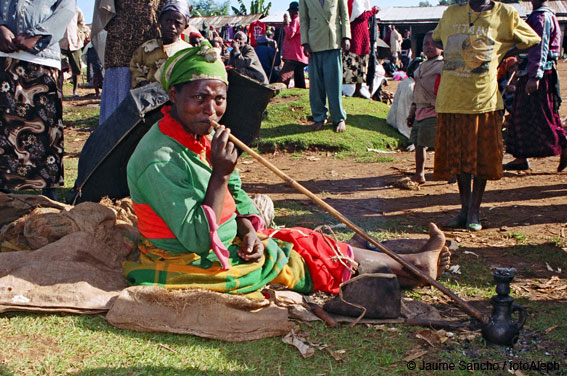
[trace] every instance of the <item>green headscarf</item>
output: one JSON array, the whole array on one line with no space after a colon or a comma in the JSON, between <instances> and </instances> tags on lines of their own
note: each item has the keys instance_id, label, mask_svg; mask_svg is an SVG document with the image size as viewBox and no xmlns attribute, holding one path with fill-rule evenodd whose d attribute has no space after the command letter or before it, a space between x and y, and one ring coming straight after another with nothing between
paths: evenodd
<instances>
[{"instance_id":1,"label":"green headscarf","mask_svg":"<svg viewBox=\"0 0 567 376\"><path fill-rule=\"evenodd\" d=\"M220 49L214 48L207 40L201 42L200 46L184 49L171 56L163 66L161 70L159 80L166 91L171 87L182 83L204 79L215 79L220 80L228 84L227 73L224 65L220 59Z\"/></svg>"}]
</instances>

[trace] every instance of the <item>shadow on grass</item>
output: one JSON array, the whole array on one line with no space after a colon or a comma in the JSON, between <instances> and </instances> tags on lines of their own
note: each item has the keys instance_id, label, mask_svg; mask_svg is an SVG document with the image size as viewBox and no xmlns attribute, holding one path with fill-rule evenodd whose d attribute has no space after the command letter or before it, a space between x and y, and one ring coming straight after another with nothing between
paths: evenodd
<instances>
[{"instance_id":1,"label":"shadow on grass","mask_svg":"<svg viewBox=\"0 0 567 376\"><path fill-rule=\"evenodd\" d=\"M64 120L64 123L66 127L70 127L77 128L78 131L82 131L84 127L85 128L89 128L88 130L84 128L84 131L89 131L89 132L95 129L98 125L99 120L99 116L93 116L91 117L82 119L74 120L68 121L70 120Z\"/></svg>"},{"instance_id":2,"label":"shadow on grass","mask_svg":"<svg viewBox=\"0 0 567 376\"><path fill-rule=\"evenodd\" d=\"M225 375L227 372L201 370L197 368L180 368L161 366L133 366L131 367L106 367L86 369L74 374L76 376L109 375L118 376L123 375L131 376L133 375L140 376L149 375L147 376L162 375L178 375L182 376L189 375ZM250 371L237 372L230 372L231 375L250 375Z\"/></svg>"},{"instance_id":3,"label":"shadow on grass","mask_svg":"<svg viewBox=\"0 0 567 376\"><path fill-rule=\"evenodd\" d=\"M353 358L351 362L336 362L327 351L317 351L313 358L303 359L297 349L282 342L280 337L233 343L187 335L156 333L143 333L113 328L101 320L96 320L100 325L95 324L93 330L105 330L132 340L155 345L156 351L163 352L164 361L181 363L189 357L194 356L195 362L186 368L179 368L168 366L157 368L144 366L120 367L104 367L84 370L77 375L122 374L172 374L202 374L209 375L226 374L249 375L254 373L263 374L279 374L300 375L332 372L336 374L371 374L376 365L391 364L399 353L405 353L409 346L402 333L385 334L379 331L370 330L362 325L352 328L346 325L331 329L320 323L314 323L309 328L311 340L323 343L334 349L347 349L347 353ZM209 360L199 360L199 356L203 356L203 351L214 354L217 363L229 360L231 364L219 364L220 371L215 371ZM92 327L95 320L89 318L81 318L77 326ZM364 364L359 364L358 359L365 359ZM171 350L164 349L160 344L168 346ZM189 349L194 355L187 353ZM225 368L237 368L229 370Z\"/></svg>"},{"instance_id":4,"label":"shadow on grass","mask_svg":"<svg viewBox=\"0 0 567 376\"><path fill-rule=\"evenodd\" d=\"M391 174L377 177L345 179L326 179L297 181L313 193L323 197L327 194L339 194L346 198L338 197L328 198L328 203L340 210L346 210L352 213L354 208L362 215L380 214L385 215L392 220L444 223L447 219L457 214L460 206L460 200L457 192L420 195L409 193L405 196L392 198L382 197L378 199L358 198L346 197L357 193L379 189L386 188L399 178L400 174ZM490 190L485 193L481 209L481 218L484 229L498 228L515 224L529 223L531 225L562 222L563 218L561 213L567 212L567 204L556 204L542 207L528 204L531 199L549 199L566 196L567 184L556 184L536 189L532 186L506 189ZM244 183L243 187L247 192L254 193L276 194L297 193L295 189L283 182L274 184L264 183ZM445 208L454 205L454 209L443 209L425 214L417 212L421 208L436 207ZM387 208L393 208L400 214L388 215ZM427 184L445 185L446 181L434 181ZM492 203L509 204L491 207Z\"/></svg>"}]
</instances>

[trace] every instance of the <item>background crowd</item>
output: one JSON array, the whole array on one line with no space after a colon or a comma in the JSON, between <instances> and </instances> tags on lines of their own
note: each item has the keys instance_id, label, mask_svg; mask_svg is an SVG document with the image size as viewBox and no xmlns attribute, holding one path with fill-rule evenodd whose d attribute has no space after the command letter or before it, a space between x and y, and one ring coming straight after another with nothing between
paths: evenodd
<instances>
[{"instance_id":1,"label":"background crowd","mask_svg":"<svg viewBox=\"0 0 567 376\"><path fill-rule=\"evenodd\" d=\"M338 133L346 132L347 115L342 104L343 94L379 99L387 77L410 80L409 101L403 108L403 122L416 149L416 173L412 179L420 184L424 182L423 164L426 148L435 149L435 176L444 179L457 178L463 207L460 214L449 225L477 230L481 228L478 212L487 179L500 179L503 170L524 170L530 168L528 158L560 155L559 172L567 168L567 138L557 111L561 102L555 65L560 52L560 28L553 11L541 0L532 0L533 11L525 23L511 6L486 0L471 0L466 4L449 7L436 28L426 35L421 56L414 57L411 30L389 25L380 36L375 23L381 9L371 5L369 0L303 0L290 2L281 27L275 28L258 20L248 25L225 25L219 29L204 22L199 29L189 26L192 9L186 0L149 0L140 7L137 0L116 0L112 15L108 15L100 0L95 1L92 32L86 28L82 13L72 0L53 2L41 0L36 4L19 0L2 0L0 4L0 108L0 186L1 190L40 189L51 198L56 198L53 189L63 183L62 78L70 74L75 97L83 63L87 64L87 80L98 96L102 87L99 123L104 123L131 90L159 80L160 67L177 52L207 40L217 49L227 69L233 69L263 84L283 83L286 87L308 88L314 131L329 125ZM502 166L503 148L516 158ZM471 29L465 32L453 26L457 20ZM507 111L505 124L507 139L502 136L503 110ZM384 54L379 42L388 44L388 53ZM39 10L49 8L49 14Z\"/></svg>"}]
</instances>

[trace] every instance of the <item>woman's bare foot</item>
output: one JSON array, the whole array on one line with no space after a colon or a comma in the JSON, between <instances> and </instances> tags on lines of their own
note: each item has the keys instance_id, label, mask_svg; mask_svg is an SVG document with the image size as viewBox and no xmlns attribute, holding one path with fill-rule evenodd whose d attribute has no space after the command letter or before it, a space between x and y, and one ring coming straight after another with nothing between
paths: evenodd
<instances>
[{"instance_id":1,"label":"woman's bare foot","mask_svg":"<svg viewBox=\"0 0 567 376\"><path fill-rule=\"evenodd\" d=\"M414 265L434 280L449 267L450 259L450 252L446 245L446 239L442 231L435 224L429 223L430 237L423 245L423 240L407 240L405 245L400 243L397 248L420 247L417 252L403 254L394 249L403 259ZM356 261L360 263L366 262L377 263L387 266L396 274L402 287L415 287L423 284L420 278L415 276L392 258L384 253L372 251L368 249L353 247Z\"/></svg>"},{"instance_id":2,"label":"woman's bare foot","mask_svg":"<svg viewBox=\"0 0 567 376\"><path fill-rule=\"evenodd\" d=\"M450 266L450 251L445 245L446 240L442 231L434 224L429 223L430 237L426 244L421 249L419 253L402 255L402 257L413 264L423 272L433 279L437 278ZM398 275L399 282L402 287L415 287L425 284L417 276L413 276L409 271L403 270Z\"/></svg>"}]
</instances>

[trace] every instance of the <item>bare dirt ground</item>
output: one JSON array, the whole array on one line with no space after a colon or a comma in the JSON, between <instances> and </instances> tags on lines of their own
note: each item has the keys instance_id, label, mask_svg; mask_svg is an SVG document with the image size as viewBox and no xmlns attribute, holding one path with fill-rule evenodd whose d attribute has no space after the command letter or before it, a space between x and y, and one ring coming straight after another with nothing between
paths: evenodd
<instances>
[{"instance_id":1,"label":"bare dirt ground","mask_svg":"<svg viewBox=\"0 0 567 376\"><path fill-rule=\"evenodd\" d=\"M375 217L379 220L394 220L413 221L419 226L431 221L441 224L459 210L458 185L432 179L433 161L433 152L429 153L426 165L426 177L428 181L417 191L404 190L391 186L396 181L413 173L414 165L414 153L401 151L394 154L395 161L384 163L355 163L348 159L340 160L323 153L304 153L301 159L293 159L287 154L264 155L273 163L296 180L315 192L322 192L325 199L344 214L354 219L361 217ZM567 172L556 173L559 156L531 160L531 170L524 172L506 172L503 179L489 182L483 203L482 223L484 228L474 239L473 243L481 243L485 237L495 232L521 232L533 239L564 236L562 230L567 220ZM248 190L270 194L274 200L304 200L303 196L284 184L273 174L254 161L247 161L239 166ZM567 117L567 61L559 64L562 84L562 95L565 102L560 111L562 118ZM394 91L397 83L392 82L388 90ZM504 162L512 160L512 156L505 154Z\"/></svg>"},{"instance_id":2,"label":"bare dirt ground","mask_svg":"<svg viewBox=\"0 0 567 376\"><path fill-rule=\"evenodd\" d=\"M567 294L566 268L560 269L543 256L538 260L524 258L521 252L508 252L509 247L520 246L541 246L553 251L567 253L567 242L565 231L567 224L567 172L556 173L559 157L531 159L531 170L524 172L506 172L502 180L488 182L481 211L483 230L474 234L463 230L444 229L447 237L459 243L459 250L453 254L453 264L461 263L468 255L463 255L464 251L473 252L484 261L487 267L512 266L518 268L519 274L515 281L515 289L520 289L524 295L536 300L552 300L565 302ZM411 225L418 233L424 229L429 221L441 224L458 213L459 207L458 185L432 179L433 165L433 153L429 153L426 165L426 177L428 181L417 191L398 189L392 184L405 176L410 176L414 170L414 153L400 151L394 154L395 161L386 163L356 163L348 159L336 159L326 153L304 153L300 159L293 159L287 154L264 155L267 159L305 187L317 194L351 220L368 219L376 220L376 227L396 228L396 224L404 225L405 237L424 236L411 233ZM268 194L278 205L293 199L310 208L317 207L310 200L287 185L256 161L247 160L239 166L247 191ZM560 112L562 119L567 118L567 62L561 61L559 68L564 103ZM553 276L553 297L547 294L536 286L547 283ZM308 218L297 218L297 224L308 227L312 224ZM392 81L387 90L394 92L398 84ZM506 153L504 163L514 159Z\"/></svg>"}]
</instances>

